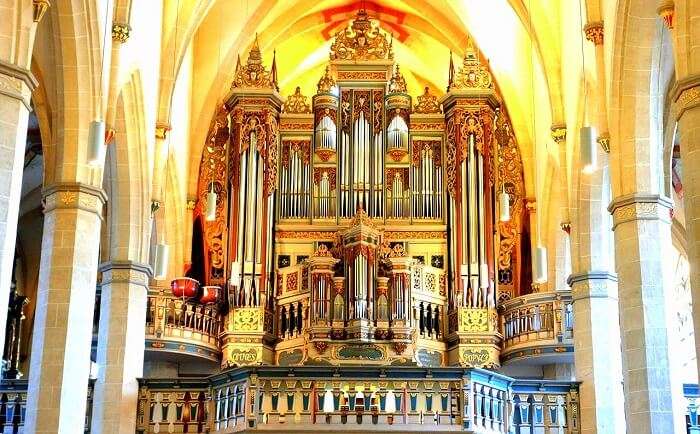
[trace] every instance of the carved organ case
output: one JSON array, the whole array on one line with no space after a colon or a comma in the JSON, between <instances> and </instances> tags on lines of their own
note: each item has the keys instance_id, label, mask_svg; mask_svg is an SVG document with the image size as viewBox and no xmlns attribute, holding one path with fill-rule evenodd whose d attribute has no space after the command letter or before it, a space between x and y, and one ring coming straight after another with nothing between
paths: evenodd
<instances>
[{"instance_id":1,"label":"carved organ case","mask_svg":"<svg viewBox=\"0 0 700 434\"><path fill-rule=\"evenodd\" d=\"M520 157L510 124L488 70L470 43L462 65L456 72L450 67L448 92L441 100L426 89L414 99L408 94L405 80L393 57L392 40L361 10L347 29L340 30L331 46L330 62L310 99L298 88L283 103L277 92L275 61L268 71L263 65L256 41L245 65L239 63L230 95L212 126L202 159L195 222L203 227L205 283L225 286L227 295L225 329L222 334L223 365L276 364L359 364L498 367L499 363L498 299L517 295L520 283L520 237L524 194ZM503 188L511 194L511 221L497 223L495 193ZM206 194L213 189L219 196L216 219L210 222L203 217Z\"/></svg>"}]
</instances>

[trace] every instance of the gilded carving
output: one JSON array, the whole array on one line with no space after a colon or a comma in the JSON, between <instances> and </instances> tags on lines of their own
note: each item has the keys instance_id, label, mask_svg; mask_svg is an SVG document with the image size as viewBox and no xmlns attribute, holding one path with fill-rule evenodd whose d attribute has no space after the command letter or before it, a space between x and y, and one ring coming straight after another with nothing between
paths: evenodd
<instances>
[{"instance_id":1,"label":"gilded carving","mask_svg":"<svg viewBox=\"0 0 700 434\"><path fill-rule=\"evenodd\" d=\"M257 37L257 34L249 54L249 56L245 65L242 65L239 57L236 65L234 78L231 88L263 88L277 90L277 85L274 61L272 69L268 72L262 63L262 58Z\"/></svg>"},{"instance_id":2,"label":"gilded carving","mask_svg":"<svg viewBox=\"0 0 700 434\"><path fill-rule=\"evenodd\" d=\"M33 20L35 23L39 23L52 3L48 0L32 0L33 8Z\"/></svg>"},{"instance_id":3,"label":"gilded carving","mask_svg":"<svg viewBox=\"0 0 700 434\"><path fill-rule=\"evenodd\" d=\"M591 41L596 45L602 45L604 40L604 27L603 22L592 22L584 25L584 32L587 40Z\"/></svg>"},{"instance_id":4,"label":"gilded carving","mask_svg":"<svg viewBox=\"0 0 700 434\"><path fill-rule=\"evenodd\" d=\"M262 314L263 312L260 308L255 307L251 308L236 308L233 312L233 331L236 332L242 331L246 332L263 331L263 321Z\"/></svg>"},{"instance_id":5,"label":"gilded carving","mask_svg":"<svg viewBox=\"0 0 700 434\"><path fill-rule=\"evenodd\" d=\"M361 9L358 13L348 29L343 29L336 34L335 39L330 48L330 60L372 60L393 59L393 54L391 44L380 30L377 24L372 22L364 9Z\"/></svg>"},{"instance_id":6,"label":"gilded carving","mask_svg":"<svg viewBox=\"0 0 700 434\"><path fill-rule=\"evenodd\" d=\"M489 309L460 308L459 313L459 331L477 333L489 331Z\"/></svg>"},{"instance_id":7,"label":"gilded carving","mask_svg":"<svg viewBox=\"0 0 700 434\"><path fill-rule=\"evenodd\" d=\"M300 114L311 113L311 108L307 101L307 97L302 94L299 86L297 86L294 94L289 96L285 102L282 109L283 113L287 113Z\"/></svg>"},{"instance_id":8,"label":"gilded carving","mask_svg":"<svg viewBox=\"0 0 700 434\"><path fill-rule=\"evenodd\" d=\"M417 102L414 107L413 111L414 113L429 114L441 113L440 106L437 96L430 93L429 87L425 86L423 94L417 97Z\"/></svg>"},{"instance_id":9,"label":"gilded carving","mask_svg":"<svg viewBox=\"0 0 700 434\"><path fill-rule=\"evenodd\" d=\"M319 81L317 85L317 93L319 94L326 93L330 93L332 89L336 84L330 73L330 67L326 66L324 75Z\"/></svg>"},{"instance_id":10,"label":"gilded carving","mask_svg":"<svg viewBox=\"0 0 700 434\"><path fill-rule=\"evenodd\" d=\"M389 93L407 93L407 87L406 82L403 76L400 72L398 63L394 71L389 83Z\"/></svg>"},{"instance_id":11,"label":"gilded carving","mask_svg":"<svg viewBox=\"0 0 700 434\"><path fill-rule=\"evenodd\" d=\"M599 144L606 153L610 153L610 138L609 134L601 134L597 139L598 144Z\"/></svg>"},{"instance_id":12,"label":"gilded carving","mask_svg":"<svg viewBox=\"0 0 700 434\"><path fill-rule=\"evenodd\" d=\"M113 23L112 28L112 37L113 41L120 43L126 43L130 35L131 28L128 24L122 23Z\"/></svg>"},{"instance_id":13,"label":"gilded carving","mask_svg":"<svg viewBox=\"0 0 700 434\"><path fill-rule=\"evenodd\" d=\"M448 86L448 90L457 89L492 89L494 87L491 74L487 67L481 63L475 48L471 39L469 38L463 63L459 70L452 78Z\"/></svg>"}]
</instances>

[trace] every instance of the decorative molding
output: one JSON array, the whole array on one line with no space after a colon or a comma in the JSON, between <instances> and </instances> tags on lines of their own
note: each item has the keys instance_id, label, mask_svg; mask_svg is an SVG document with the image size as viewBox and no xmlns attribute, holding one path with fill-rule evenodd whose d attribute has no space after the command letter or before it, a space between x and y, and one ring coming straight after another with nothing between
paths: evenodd
<instances>
[{"instance_id":1,"label":"decorative molding","mask_svg":"<svg viewBox=\"0 0 700 434\"><path fill-rule=\"evenodd\" d=\"M552 125L551 130L551 136L554 142L558 144L564 143L566 139L567 131L566 126L564 125Z\"/></svg>"},{"instance_id":2,"label":"decorative molding","mask_svg":"<svg viewBox=\"0 0 700 434\"><path fill-rule=\"evenodd\" d=\"M661 222L670 223L670 215L669 211L672 207L672 202L666 197L656 194L632 194L615 198L609 205L608 210L613 216L613 231L619 224L641 220L660 220Z\"/></svg>"},{"instance_id":3,"label":"decorative molding","mask_svg":"<svg viewBox=\"0 0 700 434\"><path fill-rule=\"evenodd\" d=\"M87 184L77 183L56 183L50 185L43 189L42 193L44 200L44 213L50 212L56 209L79 209L94 213L102 219L102 209L107 200L105 192L101 189Z\"/></svg>"},{"instance_id":4,"label":"decorative molding","mask_svg":"<svg viewBox=\"0 0 700 434\"><path fill-rule=\"evenodd\" d=\"M161 139L162 140L166 139L167 133L171 130L171 126L167 123L157 122L155 128L155 135L157 139Z\"/></svg>"},{"instance_id":5,"label":"decorative molding","mask_svg":"<svg viewBox=\"0 0 700 434\"><path fill-rule=\"evenodd\" d=\"M129 39L130 35L131 28L129 24L125 23L113 23L112 28L112 37L113 41L120 43L125 43Z\"/></svg>"},{"instance_id":6,"label":"decorative molding","mask_svg":"<svg viewBox=\"0 0 700 434\"><path fill-rule=\"evenodd\" d=\"M41 21L51 4L49 0L33 0L33 22L38 23Z\"/></svg>"},{"instance_id":7,"label":"decorative molding","mask_svg":"<svg viewBox=\"0 0 700 434\"><path fill-rule=\"evenodd\" d=\"M574 302L578 300L596 298L607 298L617 300L617 275L606 271L588 271L579 273L571 274L567 279L567 283L572 289L572 299Z\"/></svg>"},{"instance_id":8,"label":"decorative molding","mask_svg":"<svg viewBox=\"0 0 700 434\"><path fill-rule=\"evenodd\" d=\"M135 284L143 287L148 290L149 279L154 275L150 265L131 261L123 261L113 260L99 265L98 270L103 276L102 285L117 283Z\"/></svg>"},{"instance_id":9,"label":"decorative molding","mask_svg":"<svg viewBox=\"0 0 700 434\"><path fill-rule=\"evenodd\" d=\"M585 25L583 30L585 34L586 39L594 43L594 45L602 45L604 41L604 24L601 20L596 22L591 22Z\"/></svg>"},{"instance_id":10,"label":"decorative molding","mask_svg":"<svg viewBox=\"0 0 700 434\"><path fill-rule=\"evenodd\" d=\"M38 85L38 81L30 71L26 69L10 63L0 60L0 93L22 102L29 111L31 107L30 101L31 97L31 93Z\"/></svg>"},{"instance_id":11,"label":"decorative molding","mask_svg":"<svg viewBox=\"0 0 700 434\"><path fill-rule=\"evenodd\" d=\"M671 0L666 0L659 6L657 10L657 14L661 17L664 23L669 30L674 30L675 3Z\"/></svg>"}]
</instances>

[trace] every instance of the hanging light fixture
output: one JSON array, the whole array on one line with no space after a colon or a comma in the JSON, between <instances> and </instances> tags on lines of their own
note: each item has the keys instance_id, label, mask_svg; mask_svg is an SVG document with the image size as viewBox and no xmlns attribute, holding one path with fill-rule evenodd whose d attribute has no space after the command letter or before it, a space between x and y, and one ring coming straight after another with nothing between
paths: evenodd
<instances>
[{"instance_id":1,"label":"hanging light fixture","mask_svg":"<svg viewBox=\"0 0 700 434\"><path fill-rule=\"evenodd\" d=\"M547 251L545 247L541 246L537 246L533 258L533 279L535 283L539 284L543 283L547 281Z\"/></svg>"},{"instance_id":2,"label":"hanging light fixture","mask_svg":"<svg viewBox=\"0 0 700 434\"><path fill-rule=\"evenodd\" d=\"M167 274L169 258L169 246L164 243L160 243L156 245L156 253L155 262L154 279L161 280L165 278Z\"/></svg>"},{"instance_id":3,"label":"hanging light fixture","mask_svg":"<svg viewBox=\"0 0 700 434\"><path fill-rule=\"evenodd\" d=\"M214 190L214 184L212 181L211 186L210 193L207 193L206 200L206 213L205 217L206 221L214 221L216 218L217 194Z\"/></svg>"},{"instance_id":4,"label":"hanging light fixture","mask_svg":"<svg viewBox=\"0 0 700 434\"><path fill-rule=\"evenodd\" d=\"M510 220L510 198L509 194L505 190L505 186L502 191L498 194L499 210L499 220L502 222L506 222Z\"/></svg>"},{"instance_id":5,"label":"hanging light fixture","mask_svg":"<svg viewBox=\"0 0 700 434\"><path fill-rule=\"evenodd\" d=\"M597 151L595 129L591 126L586 126L587 100L587 87L585 75L585 54L583 38L582 36L580 44L582 59L582 73L584 96L583 112L584 124L580 129L580 162L583 174L592 174L596 169ZM582 1L579 0L579 23L582 32L583 30L583 19L582 21L583 10Z\"/></svg>"},{"instance_id":6,"label":"hanging light fixture","mask_svg":"<svg viewBox=\"0 0 700 434\"><path fill-rule=\"evenodd\" d=\"M88 148L87 161L90 166L97 166L101 164L104 158L105 138L105 124L103 120L95 120L90 123L88 139Z\"/></svg>"},{"instance_id":7,"label":"hanging light fixture","mask_svg":"<svg viewBox=\"0 0 700 434\"><path fill-rule=\"evenodd\" d=\"M597 153L594 127L588 126L583 126L580 130L580 160L583 173L590 174L596 170L597 164Z\"/></svg>"}]
</instances>

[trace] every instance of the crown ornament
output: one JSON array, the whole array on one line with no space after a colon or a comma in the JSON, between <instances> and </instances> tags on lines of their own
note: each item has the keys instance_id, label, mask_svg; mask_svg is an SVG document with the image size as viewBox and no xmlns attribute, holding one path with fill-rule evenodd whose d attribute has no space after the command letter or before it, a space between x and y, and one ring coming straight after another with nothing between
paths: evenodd
<instances>
[{"instance_id":1,"label":"crown ornament","mask_svg":"<svg viewBox=\"0 0 700 434\"><path fill-rule=\"evenodd\" d=\"M431 114L440 113L440 105L438 99L436 95L431 94L429 89L426 85L423 95L417 96L417 102L414 107L413 112L421 114Z\"/></svg>"},{"instance_id":2,"label":"crown ornament","mask_svg":"<svg viewBox=\"0 0 700 434\"><path fill-rule=\"evenodd\" d=\"M273 65L270 71L265 68L262 62L262 57L259 45L257 33L254 42L248 56L246 64L242 64L239 56L237 61L232 88L264 88L277 90L275 60L273 60Z\"/></svg>"},{"instance_id":3,"label":"crown ornament","mask_svg":"<svg viewBox=\"0 0 700 434\"><path fill-rule=\"evenodd\" d=\"M398 63L389 82L389 93L407 93L407 87L406 82L403 76L400 72Z\"/></svg>"},{"instance_id":4,"label":"crown ornament","mask_svg":"<svg viewBox=\"0 0 700 434\"><path fill-rule=\"evenodd\" d=\"M297 86L294 94L290 95L285 102L283 106L283 112L286 113L294 114L311 113L311 108L307 101L307 97L302 94L299 86Z\"/></svg>"},{"instance_id":5,"label":"crown ornament","mask_svg":"<svg viewBox=\"0 0 700 434\"><path fill-rule=\"evenodd\" d=\"M340 31L336 34L335 39L330 48L330 60L393 60L392 44L382 32L377 24L370 19L365 9L360 9L349 27Z\"/></svg>"},{"instance_id":6,"label":"crown ornament","mask_svg":"<svg viewBox=\"0 0 700 434\"><path fill-rule=\"evenodd\" d=\"M491 74L488 69L480 60L477 52L470 37L468 41L467 47L462 65L457 73L453 75L451 70L450 75L451 79L449 85L448 90L459 89L492 89L494 86Z\"/></svg>"},{"instance_id":7,"label":"crown ornament","mask_svg":"<svg viewBox=\"0 0 700 434\"><path fill-rule=\"evenodd\" d=\"M326 93L330 93L332 88L336 85L334 80L331 75L329 66L326 66L325 72L323 77L319 81L317 85L317 94Z\"/></svg>"}]
</instances>

